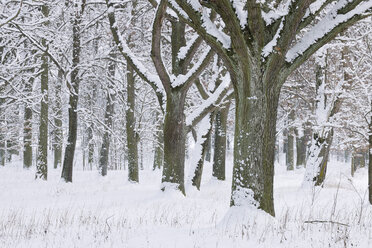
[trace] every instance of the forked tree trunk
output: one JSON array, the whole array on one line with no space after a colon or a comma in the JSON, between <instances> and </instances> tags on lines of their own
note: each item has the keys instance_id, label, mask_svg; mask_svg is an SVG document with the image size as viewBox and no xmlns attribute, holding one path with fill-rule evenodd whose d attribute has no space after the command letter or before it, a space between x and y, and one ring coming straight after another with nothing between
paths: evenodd
<instances>
[{"instance_id":1,"label":"forked tree trunk","mask_svg":"<svg viewBox=\"0 0 372 248\"><path fill-rule=\"evenodd\" d=\"M168 186L179 189L185 195L184 176L185 150L186 150L186 136L185 123L184 108L186 93L184 90L171 89L173 90L167 96L166 113L164 123L164 160L162 180L163 185L162 187L163 191Z\"/></svg>"},{"instance_id":2,"label":"forked tree trunk","mask_svg":"<svg viewBox=\"0 0 372 248\"><path fill-rule=\"evenodd\" d=\"M274 162L275 148L276 126L277 111L279 95L279 90L274 89L275 82L261 82L262 76L260 72L254 70L249 83L238 82L234 85L241 88L235 90L236 111L235 116L234 162L231 202L231 206L238 206L255 205L261 209L274 216L275 214L273 198ZM271 77L266 77L274 80L275 76ZM269 86L264 89L263 85Z\"/></svg>"},{"instance_id":3,"label":"forked tree trunk","mask_svg":"<svg viewBox=\"0 0 372 248\"><path fill-rule=\"evenodd\" d=\"M136 124L135 115L135 83L134 72L131 66L127 65L127 98L126 121L126 127L128 154L128 176L130 182L139 182L138 161L138 147L137 145L138 135L135 129Z\"/></svg>"},{"instance_id":4,"label":"forked tree trunk","mask_svg":"<svg viewBox=\"0 0 372 248\"><path fill-rule=\"evenodd\" d=\"M227 122L230 104L228 104L223 108L218 110L215 117L215 125L214 148L213 170L212 174L216 179L221 180L225 180L226 176L226 141L227 133L226 135L227 127Z\"/></svg>"},{"instance_id":5,"label":"forked tree trunk","mask_svg":"<svg viewBox=\"0 0 372 248\"><path fill-rule=\"evenodd\" d=\"M39 178L47 181L48 167L48 77L49 71L48 56L45 52L41 57L42 62L41 69L41 93L42 97L41 102L40 118L39 131L38 154L36 164L36 173L35 178ZM42 10L43 16L47 18L49 14L49 9L47 5L43 5L41 8ZM42 39L42 45L46 48L47 42L45 39Z\"/></svg>"}]
</instances>

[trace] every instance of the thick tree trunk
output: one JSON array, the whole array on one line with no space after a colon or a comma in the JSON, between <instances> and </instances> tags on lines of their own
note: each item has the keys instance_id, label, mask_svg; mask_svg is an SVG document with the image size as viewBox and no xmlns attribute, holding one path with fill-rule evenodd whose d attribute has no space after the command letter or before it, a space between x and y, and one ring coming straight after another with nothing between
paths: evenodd
<instances>
[{"instance_id":1,"label":"thick tree trunk","mask_svg":"<svg viewBox=\"0 0 372 248\"><path fill-rule=\"evenodd\" d=\"M214 148L213 170L212 174L216 179L221 180L225 180L226 164L226 140L227 122L230 104L228 104L223 108L218 110L215 117L215 125Z\"/></svg>"},{"instance_id":2,"label":"thick tree trunk","mask_svg":"<svg viewBox=\"0 0 372 248\"><path fill-rule=\"evenodd\" d=\"M26 168L30 168L32 165L33 160L32 141L32 108L27 103L25 106L24 113L24 117L23 148L23 167ZM35 78L31 77L28 82L25 83L25 94L28 95L32 93L32 91L34 79Z\"/></svg>"},{"instance_id":3,"label":"thick tree trunk","mask_svg":"<svg viewBox=\"0 0 372 248\"><path fill-rule=\"evenodd\" d=\"M48 167L48 81L49 71L48 56L45 52L41 57L42 62L41 69L41 93L42 97L41 102L40 118L39 131L38 154L36 164L36 173L35 178L39 178L47 181ZM49 9L47 5L42 5L42 12L44 17L48 17L49 13ZM42 41L43 46L46 47L46 42L47 42L44 38Z\"/></svg>"},{"instance_id":4,"label":"thick tree trunk","mask_svg":"<svg viewBox=\"0 0 372 248\"><path fill-rule=\"evenodd\" d=\"M287 170L294 170L294 128L292 127L290 127L288 133L288 139L287 137L288 143L286 155L286 164ZM290 124L291 123L293 123L294 119L294 112L292 109L289 115Z\"/></svg>"},{"instance_id":5,"label":"thick tree trunk","mask_svg":"<svg viewBox=\"0 0 372 248\"><path fill-rule=\"evenodd\" d=\"M126 121L127 144L128 150L128 168L129 174L128 172L129 181L134 182L139 182L138 161L138 147L137 145L138 135L135 129L136 124L135 113L135 83L134 72L133 68L129 65L127 65L127 98Z\"/></svg>"},{"instance_id":6,"label":"thick tree trunk","mask_svg":"<svg viewBox=\"0 0 372 248\"><path fill-rule=\"evenodd\" d=\"M260 72L255 71L250 83L238 82L237 87L242 87L235 90L236 103L235 124L234 155L233 181L232 186L231 206L236 206L255 205L261 209L274 216L275 214L273 198L274 162L277 111L279 95L278 90L274 90L274 82L261 82ZM261 85L268 85L265 89Z\"/></svg>"},{"instance_id":7,"label":"thick tree trunk","mask_svg":"<svg viewBox=\"0 0 372 248\"><path fill-rule=\"evenodd\" d=\"M78 123L77 112L80 78L79 77L80 50L81 51L80 31L81 17L82 13L77 13L72 27L73 31L73 37L72 60L71 83L72 84L68 86L70 91L68 112L69 116L69 124L68 137L67 144L65 149L63 166L62 173L62 178L67 182L72 182L73 163L74 159L76 145L77 135L77 127ZM76 2L75 7L79 6ZM84 8L84 6L81 7Z\"/></svg>"},{"instance_id":8,"label":"thick tree trunk","mask_svg":"<svg viewBox=\"0 0 372 248\"><path fill-rule=\"evenodd\" d=\"M167 97L166 112L164 124L164 160L162 180L163 185L162 188L163 190L168 187L178 188L185 195L184 178L185 150L186 150L186 136L185 123L184 108L186 93L185 91L174 89Z\"/></svg>"},{"instance_id":9,"label":"thick tree trunk","mask_svg":"<svg viewBox=\"0 0 372 248\"><path fill-rule=\"evenodd\" d=\"M58 75L59 82L56 83L55 90L55 110L54 123L55 127L53 147L54 153L54 167L55 169L61 166L62 158L63 137L62 122L62 90L63 76L62 71L58 71Z\"/></svg>"}]
</instances>

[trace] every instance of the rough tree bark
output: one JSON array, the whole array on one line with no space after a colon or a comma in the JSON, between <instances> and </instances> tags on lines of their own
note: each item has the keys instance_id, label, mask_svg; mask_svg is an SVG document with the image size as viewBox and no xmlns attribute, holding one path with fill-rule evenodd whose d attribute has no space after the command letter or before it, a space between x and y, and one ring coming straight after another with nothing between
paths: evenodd
<instances>
[{"instance_id":1,"label":"rough tree bark","mask_svg":"<svg viewBox=\"0 0 372 248\"><path fill-rule=\"evenodd\" d=\"M215 121L215 127L214 146L213 167L212 176L219 180L225 180L226 176L226 152L227 122L230 105L231 104L227 104L227 105L220 109L216 110Z\"/></svg>"},{"instance_id":2,"label":"rough tree bark","mask_svg":"<svg viewBox=\"0 0 372 248\"><path fill-rule=\"evenodd\" d=\"M186 45L185 34L185 23L175 18L170 18L172 32L171 36L172 72L172 76L178 79L176 84L169 74L161 55L161 50L162 46L161 42L163 21L166 15L167 1L161 1L158 5L153 23L151 57L157 73L156 77L148 77L148 73L145 69L138 66L139 62L128 51L128 49L121 39L116 25L113 1L106 0L109 10L108 14L110 23L110 27L115 41L121 53L126 59L140 77L144 80L155 90L160 106L163 110L164 91L167 102L166 104L163 136L164 134L164 158L162 182L162 191L169 187L179 189L184 195L184 175L186 128L184 112L185 100L187 92L191 85L208 64L213 54L209 48L202 57L201 62L191 67L192 72L187 75L194 55L202 43L202 39L197 39L191 46L184 57L181 58L178 56L180 49ZM201 115L206 115L205 111ZM154 2L155 6L158 3Z\"/></svg>"},{"instance_id":3,"label":"rough tree bark","mask_svg":"<svg viewBox=\"0 0 372 248\"><path fill-rule=\"evenodd\" d=\"M129 65L127 65L127 97L126 120L126 127L128 155L128 168L129 174L128 172L129 181L134 182L139 182L138 167L138 145L137 147L138 139L138 135L135 128L136 127L135 110L135 78L133 68Z\"/></svg>"},{"instance_id":4,"label":"rough tree bark","mask_svg":"<svg viewBox=\"0 0 372 248\"><path fill-rule=\"evenodd\" d=\"M262 17L266 9L275 8L264 1L246 0L238 12L233 2L228 0L214 1L192 1L174 0L170 5L179 17L196 30L204 39L223 59L231 77L234 86L236 103L235 120L234 162L231 205L238 206L255 205L270 214L275 216L273 198L274 156L277 110L280 90L287 77L314 53L331 39L348 26L365 17L364 13L370 11L372 7L372 2L356 0L352 1L344 0L337 1L335 5L327 6L334 1L323 1L314 11L314 15L305 15L313 1L303 0L286 2L288 6L288 12L283 16L274 19L269 23ZM310 27L306 35L300 38L296 35L310 25L326 7L333 8L322 22ZM206 15L208 9L216 12L224 23L224 30L220 30ZM247 18L239 18L237 13L245 13ZM318 28L322 25L328 25L330 29ZM342 21L335 17L339 15L345 17ZM285 2L277 1L279 5ZM350 11L356 11L349 15Z\"/></svg>"},{"instance_id":5,"label":"rough tree bark","mask_svg":"<svg viewBox=\"0 0 372 248\"><path fill-rule=\"evenodd\" d=\"M184 112L184 108L186 93L182 90L173 90L167 96L166 113L164 123L164 160L162 180L165 188L167 183L175 184L175 187L179 189L185 195L184 180L184 170L186 143L186 129Z\"/></svg>"}]
</instances>

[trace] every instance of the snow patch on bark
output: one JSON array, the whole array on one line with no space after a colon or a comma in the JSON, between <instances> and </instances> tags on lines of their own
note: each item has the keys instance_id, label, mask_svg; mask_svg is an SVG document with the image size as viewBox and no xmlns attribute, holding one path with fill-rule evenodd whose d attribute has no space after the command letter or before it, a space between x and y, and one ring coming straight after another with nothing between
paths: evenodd
<instances>
[{"instance_id":1,"label":"snow patch on bark","mask_svg":"<svg viewBox=\"0 0 372 248\"><path fill-rule=\"evenodd\" d=\"M253 190L249 189L250 188L245 188L238 186L232 194L232 198L234 202L235 206L251 207L253 206L257 208L258 206L259 208L259 204L254 198L254 194Z\"/></svg>"}]
</instances>

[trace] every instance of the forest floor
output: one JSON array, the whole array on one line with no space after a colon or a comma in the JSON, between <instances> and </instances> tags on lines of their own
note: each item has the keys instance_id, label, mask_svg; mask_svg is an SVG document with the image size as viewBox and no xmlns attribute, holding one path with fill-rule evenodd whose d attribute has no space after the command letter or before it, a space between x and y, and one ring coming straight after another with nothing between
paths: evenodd
<instances>
[{"instance_id":1,"label":"forest floor","mask_svg":"<svg viewBox=\"0 0 372 248\"><path fill-rule=\"evenodd\" d=\"M126 171L110 171L107 177L103 178L99 176L97 171L87 171L75 170L72 185L60 181L60 169L50 169L48 182L34 181L34 170L23 170L19 161L0 169L0 247L38 247L73 247L174 248L199 248L280 247L286 248L295 247L372 247L372 207L368 205L367 186L367 169L359 169L351 179L349 164L330 162L327 178L323 188L306 189L301 187L304 169L287 172L284 165L276 165L275 185L274 189L276 217L271 217L261 211L248 208L229 208L231 180L231 163L228 170L230 174L224 183L211 178L211 164L206 164L200 193L188 184L186 198L176 192L160 192L160 171L145 170L140 171L140 184L128 183Z\"/></svg>"}]
</instances>

